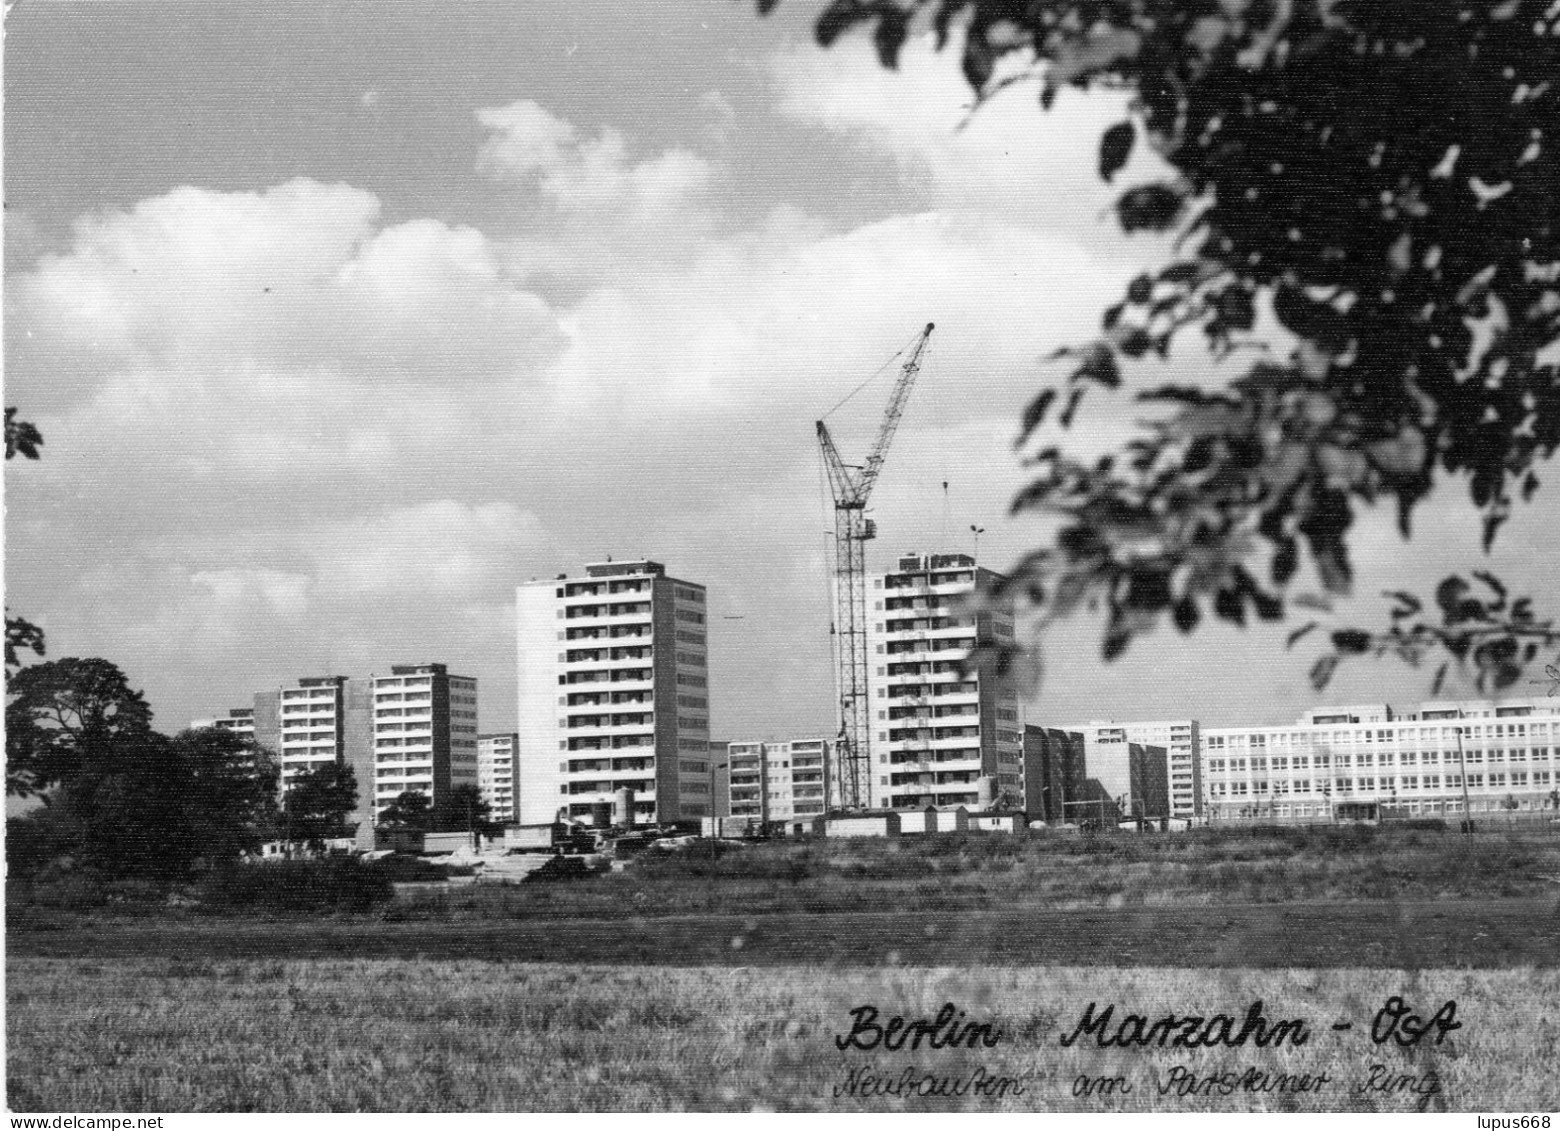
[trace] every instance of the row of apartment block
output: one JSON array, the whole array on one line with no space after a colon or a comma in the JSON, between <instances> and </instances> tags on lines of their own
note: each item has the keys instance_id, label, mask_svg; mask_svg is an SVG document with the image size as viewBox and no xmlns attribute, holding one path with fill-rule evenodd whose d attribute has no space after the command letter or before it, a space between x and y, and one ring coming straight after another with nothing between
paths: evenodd
<instances>
[{"instance_id":1,"label":"row of apartment block","mask_svg":"<svg viewBox=\"0 0 1560 1131\"><path fill-rule=\"evenodd\" d=\"M998 602L969 603L1002 579L965 554L911 554L869 580L870 807L899 810L975 805L985 799L1048 821L1129 816L1205 819L1318 819L1345 802L1387 804L1411 814L1545 807L1560 786L1560 700L1543 698L1495 703L1425 703L1407 714L1382 704L1315 709L1291 726L1207 727L1194 718L1133 722L1102 719L1060 727L1028 725L1013 679L983 661L963 670L972 648L1013 639L1014 611ZM592 805L632 789L636 820L647 823L729 815L767 823L810 818L839 807L833 742L817 735L778 741L711 742L706 587L670 576L658 561L590 563L581 577L536 581L517 588L518 728L511 733L477 734L477 683L435 664L395 666L388 676L307 678L254 696L254 705L205 722L245 733L280 754L284 785L308 767L336 759L357 771L366 821L406 790L421 790L436 802L455 784L477 784L496 820L535 824L590 815Z\"/></svg>"},{"instance_id":2,"label":"row of apartment block","mask_svg":"<svg viewBox=\"0 0 1560 1131\"><path fill-rule=\"evenodd\" d=\"M820 814L838 805L832 743L818 736L778 743L741 741L710 746L706 595L704 586L670 577L659 562L638 560L589 564L580 579L566 575L521 586L516 591L521 820L528 824L584 815L625 787L634 790L636 817L646 822L741 814L774 821ZM979 640L1012 639L1012 609L966 611L959 601L998 579L967 555L908 555L891 571L872 577L869 689L872 713L869 804L879 807L974 804L979 778L991 776L1012 804L1022 803L1022 738L1016 687L987 666L962 674L961 662ZM731 814L718 813L714 798L723 767L730 778Z\"/></svg>"},{"instance_id":3,"label":"row of apartment block","mask_svg":"<svg viewBox=\"0 0 1560 1131\"><path fill-rule=\"evenodd\" d=\"M279 689L256 692L251 707L233 709L220 718L195 720L191 726L214 726L246 735L279 757L283 795L300 774L324 764L337 763L352 768L359 787L358 823L370 823L404 791L421 792L437 805L458 785L478 785L477 680L450 674L444 664L393 665L389 674L358 678L343 676L303 677Z\"/></svg>"}]
</instances>

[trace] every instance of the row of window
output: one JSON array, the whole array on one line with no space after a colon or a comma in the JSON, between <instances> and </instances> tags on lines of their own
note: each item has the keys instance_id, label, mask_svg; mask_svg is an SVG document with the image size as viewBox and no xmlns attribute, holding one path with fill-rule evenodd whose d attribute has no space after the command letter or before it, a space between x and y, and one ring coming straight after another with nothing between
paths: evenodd
<instances>
[{"instance_id":1,"label":"row of window","mask_svg":"<svg viewBox=\"0 0 1560 1131\"><path fill-rule=\"evenodd\" d=\"M1557 778L1547 770L1482 773L1408 775L1378 778L1374 776L1346 777L1314 782L1309 780L1292 781L1214 782L1208 786L1213 797L1297 793L1358 792L1372 793L1399 790L1432 790L1462 788L1464 775L1469 789L1547 787Z\"/></svg>"},{"instance_id":2,"label":"row of window","mask_svg":"<svg viewBox=\"0 0 1560 1131\"><path fill-rule=\"evenodd\" d=\"M1456 749L1458 727L1406 725L1400 727L1355 731L1351 729L1301 730L1272 733L1206 735L1207 746L1214 749L1245 745L1252 747L1352 743L1356 745L1399 742L1439 742L1443 749ZM1464 744L1511 738L1550 737L1552 724L1545 722L1476 724L1461 727Z\"/></svg>"},{"instance_id":3,"label":"row of window","mask_svg":"<svg viewBox=\"0 0 1560 1131\"><path fill-rule=\"evenodd\" d=\"M1306 770L1310 764L1318 768L1382 765L1412 766L1417 764L1434 765L1443 761L1452 766L1460 761L1470 765L1486 763L1540 761L1549 760L1551 747L1511 748L1513 749L1467 750L1462 753L1435 751L1409 751L1347 754L1327 754L1238 758L1209 758L1207 765L1210 773L1238 773L1267 770L1284 771L1292 765L1295 770Z\"/></svg>"}]
</instances>

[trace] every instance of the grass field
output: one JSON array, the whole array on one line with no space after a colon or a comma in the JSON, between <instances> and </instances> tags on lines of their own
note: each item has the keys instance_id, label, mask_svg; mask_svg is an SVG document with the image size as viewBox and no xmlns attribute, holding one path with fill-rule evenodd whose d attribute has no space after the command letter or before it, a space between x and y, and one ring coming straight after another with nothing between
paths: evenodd
<instances>
[{"instance_id":1,"label":"grass field","mask_svg":"<svg viewBox=\"0 0 1560 1131\"><path fill-rule=\"evenodd\" d=\"M7 1074L11 1107L22 1111L707 1109L1386 1110L1532 1111L1560 1107L1553 1063L1560 1025L1546 1013L1560 997L1560 840L1540 834L1481 835L1471 842L1431 832L1330 829L1204 832L1184 837L942 837L886 842L786 844L670 855L585 883L420 893L364 912L324 915L239 913L88 884L7 887ZM1223 1010L1239 1015L1259 997L1269 1018L1303 1016L1316 1035L1304 1049L1126 1050L1058 1046L1090 1000L1149 1015ZM858 1005L929 1017L946 1001L1003 1031L993 1049L842 1053L831 1044ZM1373 1013L1395 992L1427 1012L1454 998L1462 1026L1440 1047L1377 1050L1367 1036ZM1332 1077L1314 1092L1160 1094L1156 1083L1250 1069ZM927 1080L969 1083L977 1069L996 1093L916 1097ZM1078 1077L1120 1077L1130 1089L1075 1095ZM1376 1064L1397 1091L1360 1090ZM869 1090L834 1094L853 1070ZM1329 1026L1341 1017L1355 1025L1340 1037Z\"/></svg>"},{"instance_id":2,"label":"grass field","mask_svg":"<svg viewBox=\"0 0 1560 1131\"><path fill-rule=\"evenodd\" d=\"M174 954L217 960L255 958L410 958L685 966L878 966L896 963L925 966L1174 966L1190 968L1381 967L1403 968L1555 966L1560 960L1560 913L1549 899L1279 905L944 913L915 910L763 915L695 912L677 916L622 915L611 922L598 917L387 922L364 916L261 918L51 915L10 923L8 954L45 958L113 960Z\"/></svg>"},{"instance_id":3,"label":"grass field","mask_svg":"<svg viewBox=\"0 0 1560 1131\"><path fill-rule=\"evenodd\" d=\"M482 919L676 914L739 907L752 914L918 910L927 912L1008 909L1164 908L1228 904L1531 897L1560 894L1560 836L1527 830L1481 834L1470 842L1454 833L1363 827L1316 826L1284 829L1201 829L1185 834L1018 837L984 834L763 844L709 855L703 847L640 859L629 870L590 884L461 888L402 901L391 914L396 919Z\"/></svg>"},{"instance_id":4,"label":"grass field","mask_svg":"<svg viewBox=\"0 0 1560 1131\"><path fill-rule=\"evenodd\" d=\"M19 958L10 963L7 1074L11 1107L21 1111L354 1110L358 1111L825 1109L901 1110L1357 1110L1550 1111L1560 1108L1560 1078L1552 1071L1558 1028L1548 1009L1560 996L1560 971L1525 968L1500 971L1170 971L1161 969L739 968L560 967L496 962L384 960L228 961L146 958L110 963ZM1090 1000L1153 1016L1166 1011L1241 1014L1259 997L1267 1018L1302 1017L1314 1033L1305 1048L1182 1050L1059 1047ZM833 1037L850 1029L850 1009L870 1003L887 1015L932 1016L945 1001L1001 1031L996 1047L974 1050L837 1051ZM1372 1016L1393 992L1428 1011L1454 999L1461 1027L1437 1046L1377 1049L1367 1036ZM853 1067L863 1066L889 1080L904 1072L965 1080L977 1069L1024 1089L949 1097L834 1095ZM1332 1077L1312 1093L1158 1094L1177 1065L1200 1076L1248 1069ZM1120 1075L1132 1092L1075 1097L1077 1078ZM1391 1092L1361 1091L1374 1066L1405 1087ZM1341 1017L1355 1023L1347 1034L1329 1029Z\"/></svg>"}]
</instances>

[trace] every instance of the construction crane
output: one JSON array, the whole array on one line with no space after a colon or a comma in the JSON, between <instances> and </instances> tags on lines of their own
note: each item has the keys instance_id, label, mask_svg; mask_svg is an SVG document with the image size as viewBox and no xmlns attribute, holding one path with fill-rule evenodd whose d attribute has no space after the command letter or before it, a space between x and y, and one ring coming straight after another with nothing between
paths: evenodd
<instances>
[{"instance_id":1,"label":"construction crane","mask_svg":"<svg viewBox=\"0 0 1560 1131\"><path fill-rule=\"evenodd\" d=\"M900 370L875 441L864 464L858 467L843 462L822 419L815 426L834 501L835 521L834 622L836 681L842 718L835 748L833 781L839 808L860 809L867 805L870 774L867 621L864 544L876 535L875 523L866 516L867 503L900 420L934 325L928 323Z\"/></svg>"}]
</instances>

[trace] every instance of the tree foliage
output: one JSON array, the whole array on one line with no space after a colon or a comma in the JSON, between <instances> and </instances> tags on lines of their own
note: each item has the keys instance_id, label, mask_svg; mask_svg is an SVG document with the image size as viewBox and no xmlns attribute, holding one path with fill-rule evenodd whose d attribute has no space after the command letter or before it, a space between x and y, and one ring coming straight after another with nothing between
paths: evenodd
<instances>
[{"instance_id":1,"label":"tree foliage","mask_svg":"<svg viewBox=\"0 0 1560 1131\"><path fill-rule=\"evenodd\" d=\"M291 779L282 802L283 832L287 839L307 842L319 850L327 839L350 834L348 819L355 811L358 803L358 784L351 767L335 762L327 762L303 772Z\"/></svg>"},{"instance_id":2,"label":"tree foliage","mask_svg":"<svg viewBox=\"0 0 1560 1131\"><path fill-rule=\"evenodd\" d=\"M870 26L882 64L891 68L917 19L926 19L944 47L962 27L963 72L980 101L1023 75L996 70L1001 60L1031 65L1045 107L1064 86L1126 90L1131 112L1101 137L1098 172L1109 181L1142 143L1153 146L1174 175L1121 193L1114 212L1124 231L1176 232L1177 259L1132 281L1121 301L1103 312L1100 338L1062 352L1071 373L1038 394L1023 416L1021 443L1036 472L1012 507L1061 517L1060 535L1022 560L1008 584L1050 617L1093 606L1108 613L1102 652L1108 660L1166 618L1188 633L1206 618L1280 620L1294 602L1327 600L1298 590L1307 563L1326 595L1350 591L1349 531L1360 506L1390 500L1407 535L1413 510L1441 476L1466 478L1489 547L1515 504L1539 487L1536 465L1560 445L1560 213L1560 5L1540 0L836 0L816 21L816 37L826 46L853 27ZM1459 577L1378 633L1352 629L1312 675L1322 685L1343 657L1371 652L1415 659L1440 648L1487 687L1509 687L1539 650L1560 640L1551 623L1517 615L1517 602L1470 618L1463 602L1438 599ZM1034 440L1050 419L1065 430L1086 397L1122 389L1124 368L1196 334L1220 360L1250 349L1254 361L1222 391L1168 386L1138 393L1162 411L1124 450L1087 462Z\"/></svg>"},{"instance_id":3,"label":"tree foliage","mask_svg":"<svg viewBox=\"0 0 1560 1131\"><path fill-rule=\"evenodd\" d=\"M169 881L187 878L200 860L218 864L255 850L274 826L276 772L268 755L245 738L216 728L188 731L171 739L141 725L116 728L89 726L81 731L49 795L50 804L12 823L25 850L24 869L34 871L50 860L63 860L106 877Z\"/></svg>"},{"instance_id":4,"label":"tree foliage","mask_svg":"<svg viewBox=\"0 0 1560 1131\"><path fill-rule=\"evenodd\" d=\"M381 825L427 831L434 827L435 814L429 798L422 791L406 790L397 796L379 815L377 823Z\"/></svg>"},{"instance_id":5,"label":"tree foliage","mask_svg":"<svg viewBox=\"0 0 1560 1131\"><path fill-rule=\"evenodd\" d=\"M432 827L442 831L474 831L487 835L495 834L501 827L491 820L491 807L482 796L479 787L473 784L460 784L452 787L446 791L442 800L435 808Z\"/></svg>"},{"instance_id":6,"label":"tree foliage","mask_svg":"<svg viewBox=\"0 0 1560 1131\"><path fill-rule=\"evenodd\" d=\"M44 633L40 628L21 618L14 618L6 615L5 662L7 674L21 665L20 653L24 650L30 650L40 657L45 655ZM34 460L39 458L38 448L42 446L43 440L35 425L15 419L16 407L5 409L6 459L10 460L19 454Z\"/></svg>"},{"instance_id":7,"label":"tree foliage","mask_svg":"<svg viewBox=\"0 0 1560 1131\"><path fill-rule=\"evenodd\" d=\"M280 770L271 754L252 739L218 727L185 730L171 740L171 747L179 772L182 816L198 855L216 860L231 860L258 851L264 839L275 831L278 821L277 788Z\"/></svg>"},{"instance_id":8,"label":"tree foliage","mask_svg":"<svg viewBox=\"0 0 1560 1131\"><path fill-rule=\"evenodd\" d=\"M90 757L101 757L117 743L150 732L152 713L140 691L131 688L124 674L110 661L95 658L67 658L24 668L11 674L7 684L6 729L7 793L23 796L40 793L81 773Z\"/></svg>"}]
</instances>

